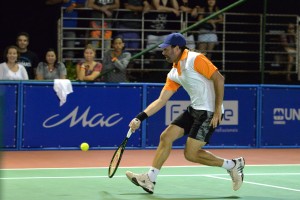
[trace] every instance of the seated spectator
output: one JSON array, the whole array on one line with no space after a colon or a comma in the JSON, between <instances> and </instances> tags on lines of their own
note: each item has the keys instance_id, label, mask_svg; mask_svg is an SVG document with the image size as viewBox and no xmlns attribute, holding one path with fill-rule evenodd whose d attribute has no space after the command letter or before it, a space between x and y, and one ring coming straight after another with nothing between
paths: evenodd
<instances>
[{"instance_id":1,"label":"seated spectator","mask_svg":"<svg viewBox=\"0 0 300 200\"><path fill-rule=\"evenodd\" d=\"M36 72L36 79L39 80L48 80L61 79L65 79L67 74L66 68L64 64L61 62L57 62L57 58L56 53L54 50L55 49L49 49L46 53L44 61L39 63Z\"/></svg>"},{"instance_id":2,"label":"seated spectator","mask_svg":"<svg viewBox=\"0 0 300 200\"><path fill-rule=\"evenodd\" d=\"M35 72L38 62L38 58L37 54L32 51L28 49L29 41L29 34L25 32L22 32L17 35L17 39L16 43L19 49L20 57L19 55L18 63L19 63L24 66L30 79L34 79L35 77Z\"/></svg>"},{"instance_id":3,"label":"seated spectator","mask_svg":"<svg viewBox=\"0 0 300 200\"><path fill-rule=\"evenodd\" d=\"M283 34L281 36L281 41L285 51L286 51L287 55L287 70L286 79L288 82L292 82L291 75L292 68L295 63L296 55L296 29L295 24L289 23L287 27L287 31Z\"/></svg>"},{"instance_id":4,"label":"seated spectator","mask_svg":"<svg viewBox=\"0 0 300 200\"><path fill-rule=\"evenodd\" d=\"M149 12L149 14L145 15L145 18L150 21L148 21L145 27L146 27L153 30L153 32L149 32L147 35L147 48L149 48L162 42L169 33L163 31L168 30L176 30L180 29L179 22L174 24L175 23L171 21L177 19L179 19L180 12L179 9L179 5L177 1L178 0L168 0L164 1L156 0L152 0L153 9L157 12ZM158 50L159 48L155 49Z\"/></svg>"},{"instance_id":5,"label":"seated spectator","mask_svg":"<svg viewBox=\"0 0 300 200\"><path fill-rule=\"evenodd\" d=\"M83 6L82 5L78 5L77 2L79 0L65 0L63 5L61 6L65 7L64 13L63 27L66 28L77 28L77 24L78 12L75 8ZM74 59L74 50L71 49L74 48L75 48L75 42L76 34L75 30L70 29L72 30L63 31L64 43L64 47L70 48L70 50L67 50L63 52L63 57L68 60L71 60L73 57ZM74 18L72 19L64 19L66 18Z\"/></svg>"},{"instance_id":6,"label":"seated spectator","mask_svg":"<svg viewBox=\"0 0 300 200\"><path fill-rule=\"evenodd\" d=\"M125 44L127 49L133 49L134 51L138 51L141 47L141 33L142 23L141 19L142 17L142 13L146 13L150 11L152 9L151 6L148 1L125 0L121 2L123 3L121 8L125 8L131 11L119 12L119 19L121 19L118 24L117 27L121 30L117 33L120 37L121 35L125 42ZM132 21L128 20L132 18ZM133 30L133 29L137 29L138 30Z\"/></svg>"},{"instance_id":7,"label":"seated spectator","mask_svg":"<svg viewBox=\"0 0 300 200\"><path fill-rule=\"evenodd\" d=\"M221 15L217 15L217 16L211 19L200 25L199 33L198 38L198 50L206 54L207 57L211 59L212 50L213 50L215 46L218 42L218 38L216 33L217 25L217 24L222 22L223 20L223 16ZM199 21L220 10L216 3L216 0L206 0L206 3L204 7L197 7L199 8L198 12L201 13L198 17Z\"/></svg>"},{"instance_id":8,"label":"seated spectator","mask_svg":"<svg viewBox=\"0 0 300 200\"><path fill-rule=\"evenodd\" d=\"M92 9L92 18L95 18L99 20L92 20L91 23L91 28L92 28L96 29L90 32L92 38L98 39L92 42L94 46L95 47L102 46L98 43L102 41L100 40L99 42L99 39L104 37L104 42L103 46L104 45L104 48L109 49L111 46L111 42L112 32L111 30L106 30L108 29L112 27L112 22L106 19L103 22L102 18L108 17L109 18L113 16L113 10L121 8L120 7L120 0L112 0L108 1L100 0L87 0L87 6ZM102 28L107 29L105 30L104 31L104 36L102 34Z\"/></svg>"},{"instance_id":9,"label":"seated spectator","mask_svg":"<svg viewBox=\"0 0 300 200\"><path fill-rule=\"evenodd\" d=\"M5 61L6 62L1 63L0 66L0 80L28 80L28 75L26 70L24 66L20 64L17 63L17 61L19 57L18 47L14 46L8 46L4 51L4 55L3 57Z\"/></svg>"},{"instance_id":10,"label":"seated spectator","mask_svg":"<svg viewBox=\"0 0 300 200\"><path fill-rule=\"evenodd\" d=\"M131 57L131 53L127 52L124 52L124 49L125 45L123 40L122 37L116 36L113 40L112 47L114 48L111 50L106 51L103 58L103 64L104 68L103 73L105 82L127 82L126 71L127 67Z\"/></svg>"},{"instance_id":11,"label":"seated spectator","mask_svg":"<svg viewBox=\"0 0 300 200\"><path fill-rule=\"evenodd\" d=\"M101 80L100 77L99 77L102 70L102 64L98 62L95 61L96 55L96 51L95 47L92 46L94 45L89 44L85 47L84 52L84 56L85 60L84 61L77 64L76 69L77 75L77 79L81 81L99 81Z\"/></svg>"},{"instance_id":12,"label":"seated spectator","mask_svg":"<svg viewBox=\"0 0 300 200\"><path fill-rule=\"evenodd\" d=\"M145 33L147 40L146 49L152 48L162 42L167 36L170 32L180 30L180 17L179 5L177 0L168 0L164 1L156 0L151 0L151 4L153 7L154 12L150 12L145 15L146 22L144 27L152 31L146 31ZM151 62L148 67L168 68L170 64L166 62L162 54L161 55L161 50L157 47L150 51L149 50L149 54L144 54ZM161 77L161 74L157 75Z\"/></svg>"},{"instance_id":13,"label":"seated spectator","mask_svg":"<svg viewBox=\"0 0 300 200\"><path fill-rule=\"evenodd\" d=\"M198 16L198 9L200 3L195 1L187 0L179 0L178 2L180 10L183 14L183 20L181 24L181 29L186 29L186 28L194 23ZM187 44L186 46L190 49L195 49L196 47L194 36L192 33L191 33L188 32L184 34L186 38L187 42Z\"/></svg>"}]
</instances>

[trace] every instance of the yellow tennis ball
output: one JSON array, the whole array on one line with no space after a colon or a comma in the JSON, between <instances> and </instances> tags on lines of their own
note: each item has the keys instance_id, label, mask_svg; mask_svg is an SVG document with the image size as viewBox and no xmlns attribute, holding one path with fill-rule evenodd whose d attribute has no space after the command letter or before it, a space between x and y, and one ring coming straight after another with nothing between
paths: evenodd
<instances>
[{"instance_id":1,"label":"yellow tennis ball","mask_svg":"<svg viewBox=\"0 0 300 200\"><path fill-rule=\"evenodd\" d=\"M89 149L89 144L84 142L84 143L81 144L80 147L82 151L88 151Z\"/></svg>"}]
</instances>

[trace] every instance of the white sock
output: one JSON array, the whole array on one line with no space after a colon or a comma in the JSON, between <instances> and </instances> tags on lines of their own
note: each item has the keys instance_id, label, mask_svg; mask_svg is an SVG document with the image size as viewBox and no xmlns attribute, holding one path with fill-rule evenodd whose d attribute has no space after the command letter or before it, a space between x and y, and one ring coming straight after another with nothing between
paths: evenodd
<instances>
[{"instance_id":1,"label":"white sock","mask_svg":"<svg viewBox=\"0 0 300 200\"><path fill-rule=\"evenodd\" d=\"M160 171L160 170L153 167L151 167L148 172L148 175L151 182L156 182L157 177Z\"/></svg>"},{"instance_id":2,"label":"white sock","mask_svg":"<svg viewBox=\"0 0 300 200\"><path fill-rule=\"evenodd\" d=\"M222 167L223 168L227 169L225 170L230 170L231 169L235 166L235 162L233 160L229 160L225 159L224 160Z\"/></svg>"}]
</instances>

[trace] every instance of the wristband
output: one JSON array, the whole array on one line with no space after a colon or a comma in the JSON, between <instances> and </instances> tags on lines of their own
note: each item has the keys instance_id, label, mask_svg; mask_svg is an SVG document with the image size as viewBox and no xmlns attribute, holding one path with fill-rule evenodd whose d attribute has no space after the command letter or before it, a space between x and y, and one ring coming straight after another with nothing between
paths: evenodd
<instances>
[{"instance_id":1,"label":"wristband","mask_svg":"<svg viewBox=\"0 0 300 200\"><path fill-rule=\"evenodd\" d=\"M140 112L135 118L139 119L141 122L147 118L148 118L148 115L144 112Z\"/></svg>"}]
</instances>

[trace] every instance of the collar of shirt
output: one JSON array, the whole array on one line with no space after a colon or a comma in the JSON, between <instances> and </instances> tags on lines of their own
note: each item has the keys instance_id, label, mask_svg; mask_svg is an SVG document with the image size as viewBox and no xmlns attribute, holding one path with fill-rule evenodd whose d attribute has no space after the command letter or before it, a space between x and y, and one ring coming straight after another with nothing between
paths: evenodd
<instances>
[{"instance_id":1,"label":"collar of shirt","mask_svg":"<svg viewBox=\"0 0 300 200\"><path fill-rule=\"evenodd\" d=\"M182 54L180 59L177 63L173 63L173 67L177 69L179 77L181 75L181 71L180 62L181 61L187 58L187 57L189 50L187 49L185 49Z\"/></svg>"}]
</instances>

